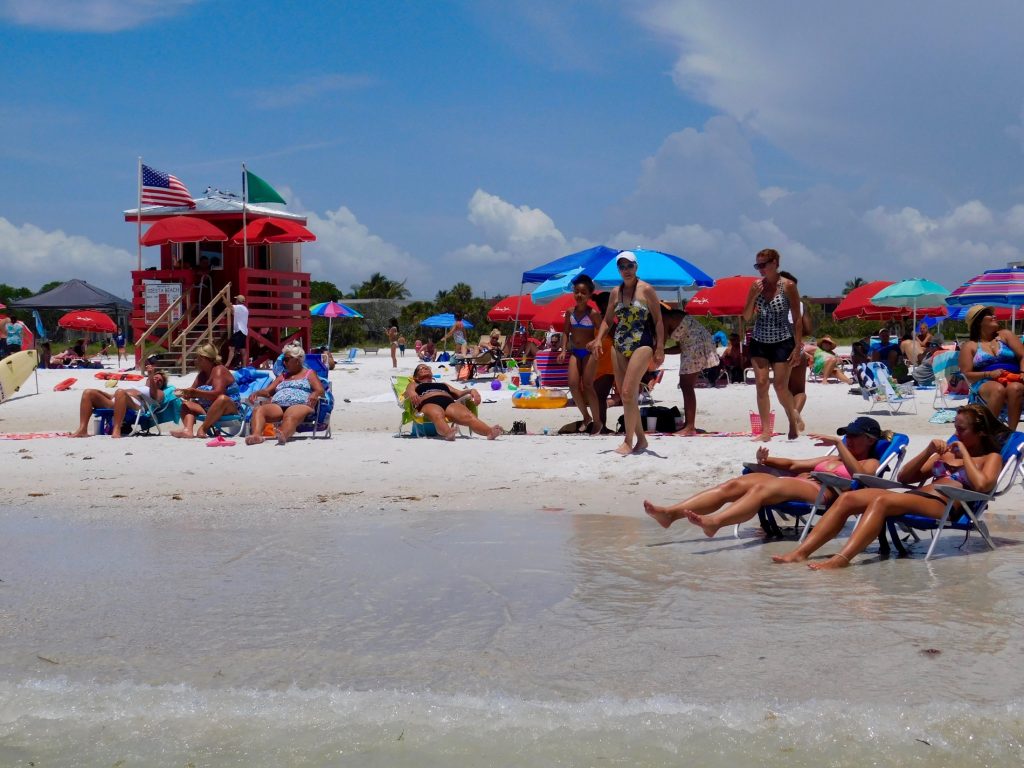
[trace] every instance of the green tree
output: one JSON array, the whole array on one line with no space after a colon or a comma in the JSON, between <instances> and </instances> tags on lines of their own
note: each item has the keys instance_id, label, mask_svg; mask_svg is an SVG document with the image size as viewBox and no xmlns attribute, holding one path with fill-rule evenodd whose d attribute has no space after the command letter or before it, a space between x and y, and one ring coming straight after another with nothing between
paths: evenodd
<instances>
[{"instance_id":1,"label":"green tree","mask_svg":"<svg viewBox=\"0 0 1024 768\"><path fill-rule=\"evenodd\" d=\"M409 297L410 292L405 286L406 281L397 282L388 278L381 273L377 272L372 274L369 279L358 285L352 285L352 293L349 298L357 298L366 299L370 298L403 300Z\"/></svg>"},{"instance_id":2,"label":"green tree","mask_svg":"<svg viewBox=\"0 0 1024 768\"><path fill-rule=\"evenodd\" d=\"M847 295L852 291L860 286L865 285L867 281L861 277L855 277L845 282L845 285L841 295Z\"/></svg>"}]
</instances>

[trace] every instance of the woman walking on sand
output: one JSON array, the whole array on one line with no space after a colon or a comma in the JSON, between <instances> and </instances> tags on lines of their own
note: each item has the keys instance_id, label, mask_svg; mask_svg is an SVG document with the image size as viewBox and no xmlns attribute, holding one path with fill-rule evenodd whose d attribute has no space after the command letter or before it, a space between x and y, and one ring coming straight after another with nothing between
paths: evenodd
<instances>
[{"instance_id":1,"label":"woman walking on sand","mask_svg":"<svg viewBox=\"0 0 1024 768\"><path fill-rule=\"evenodd\" d=\"M559 364L569 359L569 385L575 402L583 417L578 433L600 434L603 426L597 395L594 384L597 368L597 357L586 347L594 338L596 328L600 325L601 317L590 302L594 292L594 283L588 275L580 274L572 282L575 305L564 313L564 337L566 341L558 355Z\"/></svg>"},{"instance_id":2,"label":"woman walking on sand","mask_svg":"<svg viewBox=\"0 0 1024 768\"><path fill-rule=\"evenodd\" d=\"M802 351L797 344L797 338L802 336L801 304L795 284L779 275L780 254L774 249L764 249L757 254L754 267L761 272L761 278L751 285L743 315L748 323L757 315L750 349L751 361L755 371L758 411L761 421L761 434L754 437L755 441L769 442L772 438L770 419L769 372L778 401L785 411L789 422L788 438L793 439L803 430L804 425L789 389L790 366L798 364Z\"/></svg>"},{"instance_id":3,"label":"woman walking on sand","mask_svg":"<svg viewBox=\"0 0 1024 768\"><path fill-rule=\"evenodd\" d=\"M601 355L602 341L614 324L613 341L613 358L616 386L623 403L625 428L623 442L615 451L620 455L639 454L646 450L648 444L640 417L639 392L641 381L653 359L657 367L664 362L664 328L659 301L655 289L649 284L637 278L637 257L632 251L622 251L617 258L617 266L622 277L622 283L610 292L608 308L596 337L588 346L592 354Z\"/></svg>"}]
</instances>

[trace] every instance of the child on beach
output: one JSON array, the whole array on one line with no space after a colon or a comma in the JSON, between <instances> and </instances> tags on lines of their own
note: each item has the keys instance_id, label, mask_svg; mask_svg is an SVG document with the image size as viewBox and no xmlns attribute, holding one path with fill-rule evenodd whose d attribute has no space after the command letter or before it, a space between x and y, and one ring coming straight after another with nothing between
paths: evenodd
<instances>
[{"instance_id":1,"label":"child on beach","mask_svg":"<svg viewBox=\"0 0 1024 768\"><path fill-rule=\"evenodd\" d=\"M595 331L602 319L590 301L595 290L593 280L583 273L574 279L572 283L575 306L565 312L563 337L566 341L558 355L558 362L563 363L569 358L569 385L575 402L583 417L578 433L600 434L603 426L594 381L597 368L597 357L586 347L594 338Z\"/></svg>"}]
</instances>

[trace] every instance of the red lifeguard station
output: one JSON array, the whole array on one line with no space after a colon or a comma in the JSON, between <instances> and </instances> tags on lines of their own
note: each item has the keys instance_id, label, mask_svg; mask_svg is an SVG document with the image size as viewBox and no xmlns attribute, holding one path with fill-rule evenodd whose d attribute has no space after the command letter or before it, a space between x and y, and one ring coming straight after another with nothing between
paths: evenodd
<instances>
[{"instance_id":1,"label":"red lifeguard station","mask_svg":"<svg viewBox=\"0 0 1024 768\"><path fill-rule=\"evenodd\" d=\"M253 364L277 356L286 344L294 340L309 348L311 327L309 310L310 274L301 271L301 243L317 239L306 227L306 217L273 208L248 203L243 214L242 198L216 191L194 201L195 206L146 206L124 212L125 221L149 226L140 237L141 246L160 247L160 267L133 271L132 324L137 364L156 354L164 366L185 371L192 353L203 343L212 342L224 355L232 330L231 306L234 295L244 294L249 311L249 350Z\"/></svg>"}]
</instances>

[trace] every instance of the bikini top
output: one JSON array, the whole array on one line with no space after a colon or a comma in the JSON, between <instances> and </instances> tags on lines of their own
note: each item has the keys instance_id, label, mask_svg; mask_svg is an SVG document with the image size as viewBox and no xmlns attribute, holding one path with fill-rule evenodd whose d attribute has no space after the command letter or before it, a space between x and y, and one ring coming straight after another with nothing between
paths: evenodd
<instances>
[{"instance_id":1,"label":"bikini top","mask_svg":"<svg viewBox=\"0 0 1024 768\"><path fill-rule=\"evenodd\" d=\"M450 391L446 385L442 383L432 382L423 382L421 383L417 383L415 389L416 393L421 396L428 392L437 391L449 396L451 395Z\"/></svg>"},{"instance_id":2,"label":"bikini top","mask_svg":"<svg viewBox=\"0 0 1024 768\"><path fill-rule=\"evenodd\" d=\"M812 470L818 472L828 472L848 480L852 480L852 476L844 463L833 458L827 458L818 463ZM838 461L838 465L834 466L837 462Z\"/></svg>"},{"instance_id":3,"label":"bikini top","mask_svg":"<svg viewBox=\"0 0 1024 768\"><path fill-rule=\"evenodd\" d=\"M573 310L569 310L568 313L571 327L576 328L593 328L594 326L589 308L588 308L584 317L578 320L575 315Z\"/></svg>"},{"instance_id":4,"label":"bikini top","mask_svg":"<svg viewBox=\"0 0 1024 768\"><path fill-rule=\"evenodd\" d=\"M1014 366L1017 362L1016 356L1012 349L999 338L999 348L996 354L992 354L983 348L979 342L973 359L974 369L979 371L1005 367L1007 365Z\"/></svg>"},{"instance_id":5,"label":"bikini top","mask_svg":"<svg viewBox=\"0 0 1024 768\"><path fill-rule=\"evenodd\" d=\"M947 478L959 483L965 489L972 490L965 467L952 468L939 458L933 465L932 470L933 481L945 478Z\"/></svg>"}]
</instances>

